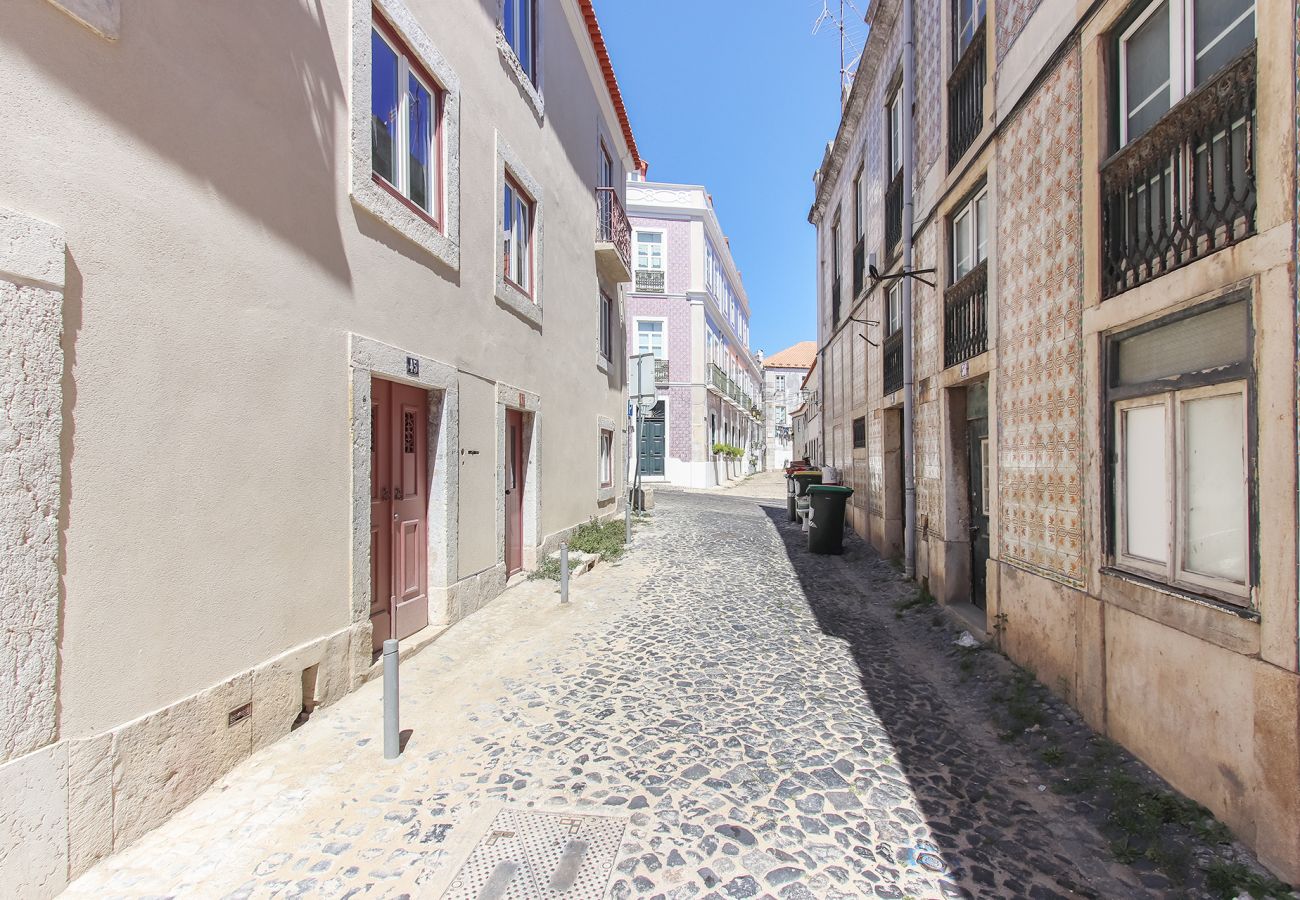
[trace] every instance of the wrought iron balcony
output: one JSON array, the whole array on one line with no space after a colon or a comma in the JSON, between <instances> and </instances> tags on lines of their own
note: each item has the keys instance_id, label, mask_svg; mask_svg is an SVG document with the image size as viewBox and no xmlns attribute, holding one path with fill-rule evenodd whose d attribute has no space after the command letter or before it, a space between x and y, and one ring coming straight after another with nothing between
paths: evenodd
<instances>
[{"instance_id":1,"label":"wrought iron balcony","mask_svg":"<svg viewBox=\"0 0 1300 900\"><path fill-rule=\"evenodd\" d=\"M988 262L984 260L944 292L944 364L946 368L977 356L987 350L987 284Z\"/></svg>"},{"instance_id":2,"label":"wrought iron balcony","mask_svg":"<svg viewBox=\"0 0 1300 900\"><path fill-rule=\"evenodd\" d=\"M840 321L841 301L840 278L836 275L831 282L831 302L832 324L833 326Z\"/></svg>"},{"instance_id":3,"label":"wrought iron balcony","mask_svg":"<svg viewBox=\"0 0 1300 900\"><path fill-rule=\"evenodd\" d=\"M891 254L900 242L902 234L903 186L902 171L900 170L893 177L887 189L885 197L885 254Z\"/></svg>"},{"instance_id":4,"label":"wrought iron balcony","mask_svg":"<svg viewBox=\"0 0 1300 900\"><path fill-rule=\"evenodd\" d=\"M654 362L654 375L656 385L663 385L668 383L670 370L669 360L656 358Z\"/></svg>"},{"instance_id":5,"label":"wrought iron balcony","mask_svg":"<svg viewBox=\"0 0 1300 900\"><path fill-rule=\"evenodd\" d=\"M861 293L864 285L866 264L865 249L865 236L859 238L853 252L853 291L850 299L855 301Z\"/></svg>"},{"instance_id":6,"label":"wrought iron balcony","mask_svg":"<svg viewBox=\"0 0 1300 900\"><path fill-rule=\"evenodd\" d=\"M1101 166L1103 269L1103 298L1112 297L1238 242L1255 233L1256 183L1254 160L1256 109L1256 48L1252 47L1172 108L1144 134L1116 153Z\"/></svg>"},{"instance_id":7,"label":"wrought iron balcony","mask_svg":"<svg viewBox=\"0 0 1300 900\"><path fill-rule=\"evenodd\" d=\"M666 279L664 270L653 270L639 269L635 271L634 286L634 291L640 293L666 293Z\"/></svg>"},{"instance_id":8,"label":"wrought iron balcony","mask_svg":"<svg viewBox=\"0 0 1300 900\"><path fill-rule=\"evenodd\" d=\"M888 395L901 389L903 385L903 333L901 329L884 338L882 349L883 381L883 394Z\"/></svg>"},{"instance_id":9,"label":"wrought iron balcony","mask_svg":"<svg viewBox=\"0 0 1300 900\"><path fill-rule=\"evenodd\" d=\"M948 83L948 164L950 169L955 167L978 136L984 124L983 99L987 67L986 36L988 20L983 20L956 65Z\"/></svg>"},{"instance_id":10,"label":"wrought iron balcony","mask_svg":"<svg viewBox=\"0 0 1300 900\"><path fill-rule=\"evenodd\" d=\"M631 227L614 187L597 187L596 192L597 226L596 243L597 261L603 274L613 282L624 282L630 280L631 266Z\"/></svg>"}]
</instances>

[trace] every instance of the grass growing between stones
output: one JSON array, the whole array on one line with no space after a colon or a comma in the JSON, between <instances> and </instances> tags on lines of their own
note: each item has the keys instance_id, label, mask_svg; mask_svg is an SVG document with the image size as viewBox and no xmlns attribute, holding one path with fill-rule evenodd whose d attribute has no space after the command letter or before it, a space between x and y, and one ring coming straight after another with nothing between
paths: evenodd
<instances>
[{"instance_id":1,"label":"grass growing between stones","mask_svg":"<svg viewBox=\"0 0 1300 900\"><path fill-rule=\"evenodd\" d=\"M921 585L910 597L904 598L894 603L895 617L900 619L904 613L914 609L930 608L936 606L936 600L925 585Z\"/></svg>"},{"instance_id":2,"label":"grass growing between stones","mask_svg":"<svg viewBox=\"0 0 1300 900\"><path fill-rule=\"evenodd\" d=\"M624 521L619 519L601 523L593 519L577 528L568 539L570 551L598 554L603 562L617 560L625 551L626 530ZM560 581L560 564L558 553L545 557L536 570L529 573L528 580L545 580Z\"/></svg>"},{"instance_id":3,"label":"grass growing between stones","mask_svg":"<svg viewBox=\"0 0 1300 900\"><path fill-rule=\"evenodd\" d=\"M1287 900L1293 896L1288 887L1275 879L1261 874L1240 863L1231 863L1223 861L1217 861L1206 870L1207 883L1209 887L1218 897L1230 900L1244 892L1260 900L1275 898L1279 900Z\"/></svg>"}]
</instances>

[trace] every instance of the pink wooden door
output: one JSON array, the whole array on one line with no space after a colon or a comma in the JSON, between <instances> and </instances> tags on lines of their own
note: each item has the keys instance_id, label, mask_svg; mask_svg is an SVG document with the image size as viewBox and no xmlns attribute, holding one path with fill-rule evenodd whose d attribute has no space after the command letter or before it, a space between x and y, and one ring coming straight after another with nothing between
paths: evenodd
<instances>
[{"instance_id":1,"label":"pink wooden door","mask_svg":"<svg viewBox=\"0 0 1300 900\"><path fill-rule=\"evenodd\" d=\"M372 446L372 598L371 613L374 649L378 649L385 638L405 638L428 624L427 521L429 479L427 469L427 393L419 388L374 379L372 384L374 435Z\"/></svg>"},{"instance_id":2,"label":"pink wooden door","mask_svg":"<svg viewBox=\"0 0 1300 900\"><path fill-rule=\"evenodd\" d=\"M516 410L507 410L506 427L505 492L505 558L508 577L522 569L522 510L525 466L523 456L523 414Z\"/></svg>"},{"instance_id":3,"label":"pink wooden door","mask_svg":"<svg viewBox=\"0 0 1300 900\"><path fill-rule=\"evenodd\" d=\"M391 503L391 449L390 445L391 395L392 383L372 378L371 443L370 463L372 476L371 495L371 524L370 547L372 586L370 617L372 625L372 651L380 650L384 640L392 636L391 609L392 590Z\"/></svg>"}]
</instances>

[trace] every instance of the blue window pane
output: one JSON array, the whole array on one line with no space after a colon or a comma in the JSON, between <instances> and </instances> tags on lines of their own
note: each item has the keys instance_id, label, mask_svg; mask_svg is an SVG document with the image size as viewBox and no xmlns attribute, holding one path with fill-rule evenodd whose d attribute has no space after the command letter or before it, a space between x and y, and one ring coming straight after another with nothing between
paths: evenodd
<instances>
[{"instance_id":1,"label":"blue window pane","mask_svg":"<svg viewBox=\"0 0 1300 900\"><path fill-rule=\"evenodd\" d=\"M504 34L508 45L515 49L516 46L517 27L516 14L516 6L517 0L505 0L504 4L503 23Z\"/></svg>"},{"instance_id":2,"label":"blue window pane","mask_svg":"<svg viewBox=\"0 0 1300 900\"><path fill-rule=\"evenodd\" d=\"M397 114L399 106L397 84L398 59L393 50L376 30L372 30L372 167L374 172L390 182L395 182L395 147L397 127Z\"/></svg>"},{"instance_id":3,"label":"blue window pane","mask_svg":"<svg viewBox=\"0 0 1300 900\"><path fill-rule=\"evenodd\" d=\"M409 116L410 143L409 152L409 196L412 202L426 211L432 211L430 175L435 149L433 142L434 130L434 97L412 74L409 78L410 107Z\"/></svg>"},{"instance_id":4,"label":"blue window pane","mask_svg":"<svg viewBox=\"0 0 1300 900\"><path fill-rule=\"evenodd\" d=\"M532 0L518 0L520 23L518 41L515 49L523 70L530 80L536 81L533 71L532 47L533 43Z\"/></svg>"},{"instance_id":5,"label":"blue window pane","mask_svg":"<svg viewBox=\"0 0 1300 900\"><path fill-rule=\"evenodd\" d=\"M508 182L504 189L503 227L504 271L507 277L513 278L512 267L512 243L511 238L513 233L514 219L513 215L514 209L514 194Z\"/></svg>"}]
</instances>

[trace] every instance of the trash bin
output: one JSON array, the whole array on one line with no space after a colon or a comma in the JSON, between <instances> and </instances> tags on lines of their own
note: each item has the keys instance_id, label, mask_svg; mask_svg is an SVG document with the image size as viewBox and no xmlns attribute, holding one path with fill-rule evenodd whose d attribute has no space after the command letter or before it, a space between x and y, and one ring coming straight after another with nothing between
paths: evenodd
<instances>
[{"instance_id":1,"label":"trash bin","mask_svg":"<svg viewBox=\"0 0 1300 900\"><path fill-rule=\"evenodd\" d=\"M843 534L846 505L854 490L849 487L817 484L809 487L810 513L808 520L808 548L810 552L821 554L840 554L843 550Z\"/></svg>"},{"instance_id":2,"label":"trash bin","mask_svg":"<svg viewBox=\"0 0 1300 900\"><path fill-rule=\"evenodd\" d=\"M793 472L790 477L794 487L793 497L789 501L792 513L791 521L797 520L801 513L808 509L808 501L807 490L810 485L820 484L822 480L822 472L817 469L807 469Z\"/></svg>"},{"instance_id":3,"label":"trash bin","mask_svg":"<svg viewBox=\"0 0 1300 900\"><path fill-rule=\"evenodd\" d=\"M787 474L786 478L787 482L787 495L788 515L789 521L793 522L797 520L796 507L796 484L791 474Z\"/></svg>"}]
</instances>

